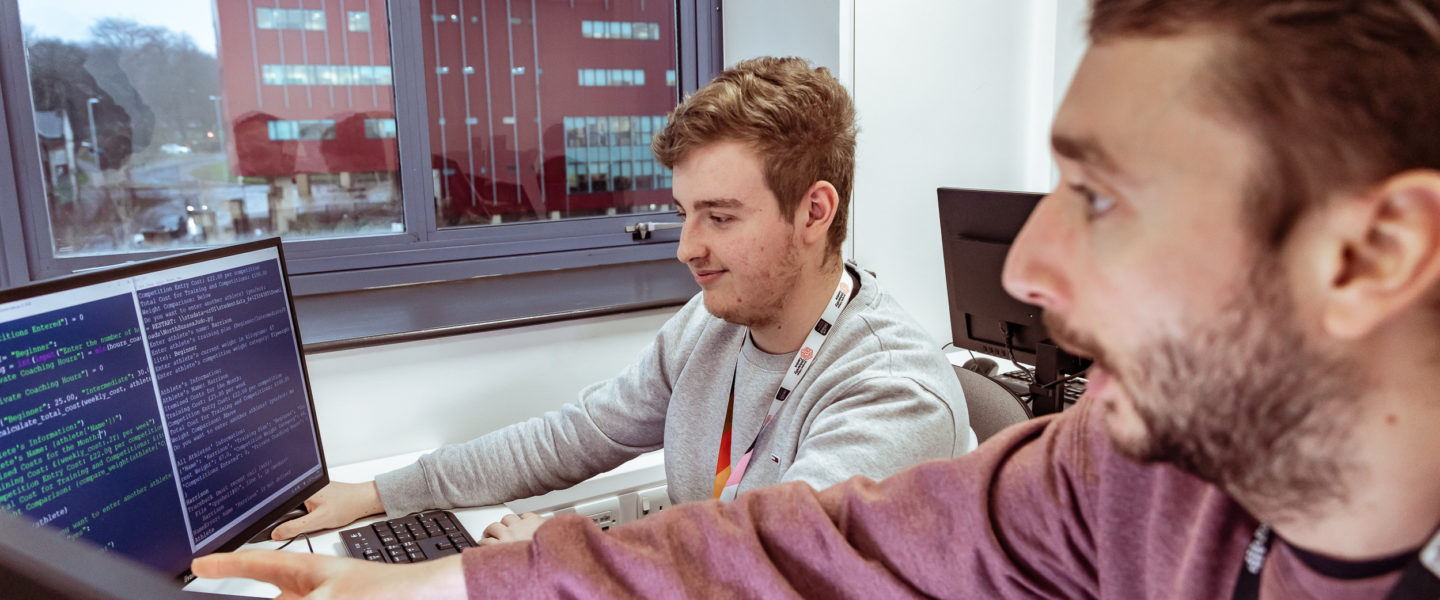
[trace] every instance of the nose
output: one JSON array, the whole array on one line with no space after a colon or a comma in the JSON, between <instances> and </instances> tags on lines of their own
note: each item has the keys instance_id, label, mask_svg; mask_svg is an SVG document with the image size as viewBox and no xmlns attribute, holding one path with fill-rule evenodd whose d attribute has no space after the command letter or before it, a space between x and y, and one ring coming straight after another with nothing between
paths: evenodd
<instances>
[{"instance_id":1,"label":"nose","mask_svg":"<svg viewBox=\"0 0 1440 600\"><path fill-rule=\"evenodd\" d=\"M1072 233L1066 229L1058 200L1051 194L1041 199L1012 244L1002 274L1002 284L1007 293L1021 301L1048 310L1062 310L1069 299L1069 275L1062 261L1071 254L1068 248Z\"/></svg>"},{"instance_id":2,"label":"nose","mask_svg":"<svg viewBox=\"0 0 1440 600\"><path fill-rule=\"evenodd\" d=\"M704 245L699 228L699 219L687 219L681 229L680 241L677 247L677 259L683 263L689 264L694 261L704 258L708 253L708 248Z\"/></svg>"}]
</instances>

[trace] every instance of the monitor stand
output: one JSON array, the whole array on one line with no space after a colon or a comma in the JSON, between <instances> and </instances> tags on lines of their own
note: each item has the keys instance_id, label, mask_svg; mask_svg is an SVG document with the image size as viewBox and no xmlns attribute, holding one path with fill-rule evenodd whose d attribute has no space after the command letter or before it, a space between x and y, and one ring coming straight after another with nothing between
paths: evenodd
<instances>
[{"instance_id":1,"label":"monitor stand","mask_svg":"<svg viewBox=\"0 0 1440 600\"><path fill-rule=\"evenodd\" d=\"M305 515L307 511L303 504L283 514L251 538L247 543L257 543L271 540L271 535L274 529L283 523Z\"/></svg>"},{"instance_id":2,"label":"monitor stand","mask_svg":"<svg viewBox=\"0 0 1440 600\"><path fill-rule=\"evenodd\" d=\"M1084 361L1066 353L1047 339L1038 343L1036 349L1036 365L1033 381L1030 385L1030 392L1032 400L1032 412L1036 416L1060 412L1063 406L1064 392L1064 384L1056 384L1060 379L1081 371L1085 366Z\"/></svg>"}]
</instances>

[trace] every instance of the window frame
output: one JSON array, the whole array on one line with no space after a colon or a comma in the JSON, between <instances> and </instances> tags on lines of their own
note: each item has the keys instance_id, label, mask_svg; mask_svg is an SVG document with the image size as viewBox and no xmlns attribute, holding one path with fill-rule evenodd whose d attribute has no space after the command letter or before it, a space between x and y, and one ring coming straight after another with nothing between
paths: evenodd
<instances>
[{"instance_id":1,"label":"window frame","mask_svg":"<svg viewBox=\"0 0 1440 600\"><path fill-rule=\"evenodd\" d=\"M392 286L417 285L480 277L497 277L673 259L679 231L660 231L645 240L636 240L623 229L640 221L673 220L673 213L629 214L445 229L438 228L431 173L427 100L421 30L429 22L417 6L404 0L387 2L402 207L405 233L285 241L285 253L295 296L340 295L336 310L365 301L366 291ZM9 287L108 265L174 254L189 249L168 249L104 255L55 256L34 121L18 2L0 3L0 286ZM709 80L722 69L720 0L676 0L677 100ZM637 306L653 307L656 301L637 292ZM543 317L543 303L538 303L535 317ZM678 272L671 276L688 278L688 273Z\"/></svg>"}]
</instances>

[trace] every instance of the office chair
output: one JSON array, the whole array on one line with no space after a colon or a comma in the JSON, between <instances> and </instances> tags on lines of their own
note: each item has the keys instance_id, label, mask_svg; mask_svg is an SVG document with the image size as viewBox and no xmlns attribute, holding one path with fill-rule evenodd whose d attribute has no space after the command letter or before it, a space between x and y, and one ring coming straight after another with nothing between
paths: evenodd
<instances>
[{"instance_id":1,"label":"office chair","mask_svg":"<svg viewBox=\"0 0 1440 600\"><path fill-rule=\"evenodd\" d=\"M1033 414L1020 398L1001 384L982 374L957 366L954 370L964 392L970 426L981 443L1007 426L1032 418Z\"/></svg>"}]
</instances>

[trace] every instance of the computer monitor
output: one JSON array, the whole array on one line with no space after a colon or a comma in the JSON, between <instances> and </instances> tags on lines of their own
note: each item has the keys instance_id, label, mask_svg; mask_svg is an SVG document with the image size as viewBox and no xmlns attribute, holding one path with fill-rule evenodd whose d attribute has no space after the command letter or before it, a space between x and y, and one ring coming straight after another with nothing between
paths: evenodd
<instances>
[{"instance_id":1,"label":"computer monitor","mask_svg":"<svg viewBox=\"0 0 1440 600\"><path fill-rule=\"evenodd\" d=\"M969 189L939 188L937 192L953 342L956 347L1012 359L1016 362L1035 366L1034 381L1031 386L1033 411L1037 415L1060 411L1063 391L1057 382L1084 369L1086 363L1059 350L1050 340L1042 322L1040 309L1011 297L1002 287L1001 274L1011 244L1043 194Z\"/></svg>"},{"instance_id":2,"label":"computer monitor","mask_svg":"<svg viewBox=\"0 0 1440 600\"><path fill-rule=\"evenodd\" d=\"M70 539L49 527L39 527L15 514L0 511L0 598L43 598L49 600L190 600L249 599L250 597L215 593L182 591L177 583L115 552L107 552L90 544Z\"/></svg>"},{"instance_id":3,"label":"computer monitor","mask_svg":"<svg viewBox=\"0 0 1440 600\"><path fill-rule=\"evenodd\" d=\"M0 510L15 513L35 526L46 526L133 559L169 577L187 578L192 557L234 548L325 485L328 479L279 240L272 239L148 261L0 291Z\"/></svg>"}]
</instances>

